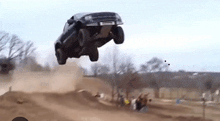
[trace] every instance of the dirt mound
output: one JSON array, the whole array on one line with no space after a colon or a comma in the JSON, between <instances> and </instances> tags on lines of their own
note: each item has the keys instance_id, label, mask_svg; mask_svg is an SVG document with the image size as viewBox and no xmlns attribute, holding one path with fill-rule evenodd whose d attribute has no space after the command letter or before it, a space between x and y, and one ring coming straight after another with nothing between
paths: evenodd
<instances>
[{"instance_id":1,"label":"dirt mound","mask_svg":"<svg viewBox=\"0 0 220 121\"><path fill-rule=\"evenodd\" d=\"M77 86L78 90L82 89L86 89L93 94L97 94L95 93L100 92L111 95L111 87L108 85L102 80L97 78L91 77L84 77L83 80L81 80L78 84L77 82Z\"/></svg>"},{"instance_id":2,"label":"dirt mound","mask_svg":"<svg viewBox=\"0 0 220 121\"><path fill-rule=\"evenodd\" d=\"M117 120L138 120L142 121L148 119L146 120L150 120L154 118L157 119L181 121L203 121L202 118L197 117L173 116L170 114L164 114L164 112L182 112L174 107L168 105L164 106L160 105L155 106L155 104L150 104L149 107L150 108L149 112L145 114L133 112L129 111L129 109L125 110L116 108L115 106L108 106L100 103L98 99L93 96L92 93L86 90L76 90L65 93L47 92L41 92L29 93L16 91L8 92L1 96L0 97L0 112L1 120L12 120L11 118L18 117L16 116L21 116L25 117L29 120L35 121L42 120L55 120L59 121L60 120L64 121L77 120L82 120L87 116L88 119L84 120L90 120L91 117L97 117L97 119L93 119L90 121L102 120L109 121L111 118ZM211 120L203 120L206 121L213 121ZM175 107L179 109L181 108Z\"/></svg>"},{"instance_id":3,"label":"dirt mound","mask_svg":"<svg viewBox=\"0 0 220 121\"><path fill-rule=\"evenodd\" d=\"M33 100L37 100L37 98L44 98L44 100L48 102L52 102L57 104L61 104L67 107L75 109L80 109L78 110L85 109L91 109L95 108L96 109L109 110L114 109L110 106L105 105L101 103L100 103L98 99L93 96L91 92L83 90L79 91L80 90L74 90L76 91L72 91L65 93L52 93L48 92L40 93L42 92L33 93L32 92L31 97Z\"/></svg>"},{"instance_id":4,"label":"dirt mound","mask_svg":"<svg viewBox=\"0 0 220 121\"><path fill-rule=\"evenodd\" d=\"M9 106L13 105L11 106L18 104L33 104L33 102L30 98L29 94L27 94L23 92L8 92L4 94L5 95L0 96L0 102L1 106L5 106L5 107Z\"/></svg>"},{"instance_id":5,"label":"dirt mound","mask_svg":"<svg viewBox=\"0 0 220 121\"><path fill-rule=\"evenodd\" d=\"M52 111L49 110L39 105L32 99L32 95L28 93L16 91L17 92L8 92L1 96L0 97L0 114L1 120L8 121L10 121L14 118L20 116L25 117L29 120L33 121L46 120L44 119L50 120L59 119L57 120L70 121L63 118L65 117L59 116Z\"/></svg>"},{"instance_id":6,"label":"dirt mound","mask_svg":"<svg viewBox=\"0 0 220 121\"><path fill-rule=\"evenodd\" d=\"M82 108L82 107L87 108L92 108L105 110L109 110L114 109L113 107L105 105L101 103L100 103L98 99L92 95L92 93L86 90L77 90L73 91L63 94L58 95L60 96L52 97L57 99L56 101L62 103L60 102L64 103L65 102L64 106L65 105L67 105L69 108L69 106L75 108L79 107ZM60 98L60 100L59 100L56 98ZM66 100L63 100L64 99Z\"/></svg>"},{"instance_id":7,"label":"dirt mound","mask_svg":"<svg viewBox=\"0 0 220 121\"><path fill-rule=\"evenodd\" d=\"M176 118L175 117L175 121L214 121L210 119L204 119L201 117L192 117L194 116L188 117L180 116Z\"/></svg>"},{"instance_id":8,"label":"dirt mound","mask_svg":"<svg viewBox=\"0 0 220 121\"><path fill-rule=\"evenodd\" d=\"M9 117L12 117L23 116L29 119L29 120L33 119L33 121L35 121L35 119L40 119L36 117L39 116L44 117L45 120L46 118L45 117L50 116L51 119L52 115L56 115L57 112L49 109L49 108L44 105L47 101L48 104L46 104L47 105L52 105L56 106L59 105L64 108L65 107L71 110L79 111L86 110L98 110L100 109L109 111L110 107L111 106L106 106L98 101L89 91L80 91L82 92L76 91L71 91L66 93L46 92L39 92L29 93L18 91L11 91L13 92L8 92L1 96L0 97L0 114L1 118L3 116L5 120L9 120ZM7 109L7 114L12 116L8 116L4 117L4 113ZM57 119L62 119L62 115L58 115Z\"/></svg>"},{"instance_id":9,"label":"dirt mound","mask_svg":"<svg viewBox=\"0 0 220 121\"><path fill-rule=\"evenodd\" d=\"M84 90L79 92L78 90L79 95L80 95L86 100L92 102L98 102L97 98L94 97L91 92Z\"/></svg>"}]
</instances>

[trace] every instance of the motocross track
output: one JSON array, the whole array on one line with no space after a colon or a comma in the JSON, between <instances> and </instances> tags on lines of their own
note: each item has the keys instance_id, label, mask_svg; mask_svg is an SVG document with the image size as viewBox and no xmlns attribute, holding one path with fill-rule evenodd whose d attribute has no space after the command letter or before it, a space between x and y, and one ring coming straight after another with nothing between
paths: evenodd
<instances>
[{"instance_id":1,"label":"motocross track","mask_svg":"<svg viewBox=\"0 0 220 121\"><path fill-rule=\"evenodd\" d=\"M2 91L7 90L9 86L12 86L12 92L8 92L0 96L0 117L1 121L12 121L13 118L20 116L26 117L30 121L113 121L111 120L120 121L187 121L202 121L198 118L192 117L188 114L197 113L189 107L177 106L169 104L154 102L150 105L150 111L145 114L140 113L131 111L125 107L126 108L118 108L105 101L100 101L93 96L98 90L107 94L111 94L110 93L111 88L104 83L100 80L95 78L83 77L76 63L68 63L67 65L61 66L54 71L50 73L40 72L36 73L32 73L24 70L24 71L15 72L12 80L10 83L2 82ZM79 89L85 89L89 91L79 91ZM181 117L179 116L183 114L187 115Z\"/></svg>"}]
</instances>

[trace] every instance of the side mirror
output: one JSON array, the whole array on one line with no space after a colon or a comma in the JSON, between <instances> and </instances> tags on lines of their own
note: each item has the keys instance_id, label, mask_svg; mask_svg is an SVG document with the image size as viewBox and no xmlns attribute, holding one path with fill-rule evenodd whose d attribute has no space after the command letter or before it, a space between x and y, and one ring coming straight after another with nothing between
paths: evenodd
<instances>
[{"instance_id":1,"label":"side mirror","mask_svg":"<svg viewBox=\"0 0 220 121\"><path fill-rule=\"evenodd\" d=\"M67 22L69 25L74 23L76 21L72 19L69 19Z\"/></svg>"}]
</instances>

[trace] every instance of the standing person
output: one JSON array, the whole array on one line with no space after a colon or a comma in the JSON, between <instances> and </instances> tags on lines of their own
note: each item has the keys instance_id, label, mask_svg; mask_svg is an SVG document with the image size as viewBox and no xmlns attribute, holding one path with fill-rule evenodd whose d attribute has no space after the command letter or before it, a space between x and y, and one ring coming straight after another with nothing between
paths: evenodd
<instances>
[{"instance_id":1,"label":"standing person","mask_svg":"<svg viewBox=\"0 0 220 121\"><path fill-rule=\"evenodd\" d=\"M101 93L100 96L101 99L105 98L104 97L104 93Z\"/></svg>"},{"instance_id":2,"label":"standing person","mask_svg":"<svg viewBox=\"0 0 220 121\"><path fill-rule=\"evenodd\" d=\"M148 103L148 97L149 93L144 95L144 101L143 99L144 103L144 106L149 106L147 105Z\"/></svg>"},{"instance_id":3,"label":"standing person","mask_svg":"<svg viewBox=\"0 0 220 121\"><path fill-rule=\"evenodd\" d=\"M148 97L149 93L147 94L145 94L143 99L143 103L142 107L140 111L146 113L148 110L148 104L147 106L148 101Z\"/></svg>"},{"instance_id":4,"label":"standing person","mask_svg":"<svg viewBox=\"0 0 220 121\"><path fill-rule=\"evenodd\" d=\"M132 110L136 110L136 98L135 100L134 95L131 100L131 104L130 107Z\"/></svg>"},{"instance_id":5,"label":"standing person","mask_svg":"<svg viewBox=\"0 0 220 121\"><path fill-rule=\"evenodd\" d=\"M130 103L128 99L126 98L124 98L124 104L127 105Z\"/></svg>"},{"instance_id":6,"label":"standing person","mask_svg":"<svg viewBox=\"0 0 220 121\"><path fill-rule=\"evenodd\" d=\"M136 101L136 110L139 111L141 110L142 106L142 97L141 96L143 95L140 95Z\"/></svg>"},{"instance_id":7,"label":"standing person","mask_svg":"<svg viewBox=\"0 0 220 121\"><path fill-rule=\"evenodd\" d=\"M124 104L124 98L122 94L120 97L120 106L122 106L123 108Z\"/></svg>"}]
</instances>

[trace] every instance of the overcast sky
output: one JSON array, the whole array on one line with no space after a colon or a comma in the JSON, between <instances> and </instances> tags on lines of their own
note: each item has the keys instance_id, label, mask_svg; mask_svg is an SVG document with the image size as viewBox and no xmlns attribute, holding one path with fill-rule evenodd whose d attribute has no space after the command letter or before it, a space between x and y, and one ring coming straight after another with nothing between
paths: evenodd
<instances>
[{"instance_id":1,"label":"overcast sky","mask_svg":"<svg viewBox=\"0 0 220 121\"><path fill-rule=\"evenodd\" d=\"M123 27L125 34L125 40L124 44L118 46L120 51L133 57L134 63L138 66L155 56L167 61L171 64L170 68L173 70L183 69L187 71L220 71L220 40L220 0L138 0L75 0L0 0L0 30L8 32L12 34L16 34L25 41L30 40L34 42L37 48L37 52L40 56L38 59L41 64L50 59L46 56L54 54L54 42L61 33L65 23L70 17L76 13L83 12L111 11L119 13L124 23ZM105 53L114 44L113 40L99 49L100 54L100 58L103 58ZM84 67L89 67L91 63L88 57L83 57L81 64ZM53 61L56 58L52 58Z\"/></svg>"}]
</instances>

